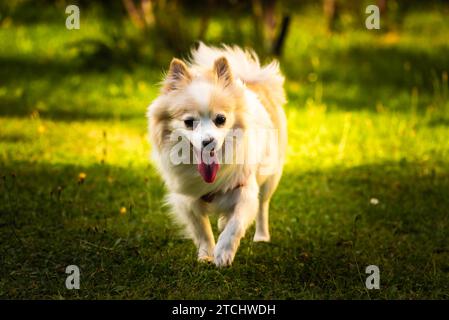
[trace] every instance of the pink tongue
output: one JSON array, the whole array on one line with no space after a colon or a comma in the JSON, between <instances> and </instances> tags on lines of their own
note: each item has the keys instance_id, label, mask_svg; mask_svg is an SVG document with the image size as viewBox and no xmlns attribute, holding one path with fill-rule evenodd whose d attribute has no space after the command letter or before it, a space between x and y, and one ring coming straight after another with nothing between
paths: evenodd
<instances>
[{"instance_id":1,"label":"pink tongue","mask_svg":"<svg viewBox=\"0 0 449 320\"><path fill-rule=\"evenodd\" d=\"M220 166L219 167L218 159L214 156L208 161L206 161L210 163L209 164L204 162L202 158L201 157L199 164L198 162L197 168L203 179L206 183L212 183L215 181L216 175Z\"/></svg>"}]
</instances>

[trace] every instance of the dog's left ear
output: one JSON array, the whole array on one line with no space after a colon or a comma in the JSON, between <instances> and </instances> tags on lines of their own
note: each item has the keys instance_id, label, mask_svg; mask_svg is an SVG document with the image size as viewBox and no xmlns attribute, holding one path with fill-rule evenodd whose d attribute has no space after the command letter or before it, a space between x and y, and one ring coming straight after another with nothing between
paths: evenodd
<instances>
[{"instance_id":1,"label":"dog's left ear","mask_svg":"<svg viewBox=\"0 0 449 320\"><path fill-rule=\"evenodd\" d=\"M226 58L222 57L217 59L214 63L214 72L216 73L217 79L220 82L226 87L232 84L233 80L233 78L231 70L228 62Z\"/></svg>"}]
</instances>

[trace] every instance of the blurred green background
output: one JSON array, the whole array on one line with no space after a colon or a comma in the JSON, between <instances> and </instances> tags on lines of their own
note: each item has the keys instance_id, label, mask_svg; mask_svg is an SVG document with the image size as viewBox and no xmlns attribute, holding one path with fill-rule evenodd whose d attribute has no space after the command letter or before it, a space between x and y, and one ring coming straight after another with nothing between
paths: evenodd
<instances>
[{"instance_id":1,"label":"blurred green background","mask_svg":"<svg viewBox=\"0 0 449 320\"><path fill-rule=\"evenodd\" d=\"M208 0L203 2L158 0L146 1L16 1L1 2L0 8L0 298L89 299L169 299L173 298L256 299L449 299L449 103L448 99L449 45L449 3L445 1L264 1ZM289 148L285 173L271 206L272 244L252 243L250 229L239 250L232 268L221 269L197 263L194 245L177 237L177 228L169 220L163 205L164 186L148 159L150 147L147 141L146 108L158 92L158 84L173 55L184 58L199 39L209 44L237 44L255 49L264 62L277 58L286 77ZM375 3L381 8L381 30L365 29L365 7ZM81 268L81 290L65 289L65 267L73 263ZM365 266L379 265L381 290L365 289ZM65 9L68 4L80 5L80 30L67 30Z\"/></svg>"}]
</instances>

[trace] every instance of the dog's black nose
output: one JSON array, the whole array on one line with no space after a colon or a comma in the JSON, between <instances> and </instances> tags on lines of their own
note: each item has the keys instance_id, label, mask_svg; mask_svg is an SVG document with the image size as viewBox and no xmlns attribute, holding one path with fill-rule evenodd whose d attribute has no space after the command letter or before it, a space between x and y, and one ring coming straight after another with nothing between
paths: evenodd
<instances>
[{"instance_id":1,"label":"dog's black nose","mask_svg":"<svg viewBox=\"0 0 449 320\"><path fill-rule=\"evenodd\" d=\"M210 138L203 140L202 143L203 148L214 142L214 138Z\"/></svg>"}]
</instances>

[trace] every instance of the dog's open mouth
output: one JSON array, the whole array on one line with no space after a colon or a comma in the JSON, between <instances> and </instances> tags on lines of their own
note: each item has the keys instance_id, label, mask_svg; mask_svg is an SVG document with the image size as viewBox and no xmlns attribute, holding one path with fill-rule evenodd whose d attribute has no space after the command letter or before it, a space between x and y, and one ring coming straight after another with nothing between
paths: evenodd
<instances>
[{"instance_id":1,"label":"dog's open mouth","mask_svg":"<svg viewBox=\"0 0 449 320\"><path fill-rule=\"evenodd\" d=\"M220 167L219 162L214 149L210 150L210 151L205 148L200 151L201 152L196 152L198 163L197 167L198 171L206 183L212 183L215 181L217 173Z\"/></svg>"}]
</instances>

